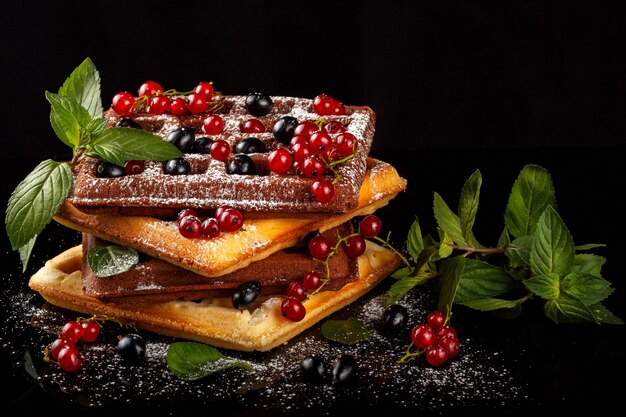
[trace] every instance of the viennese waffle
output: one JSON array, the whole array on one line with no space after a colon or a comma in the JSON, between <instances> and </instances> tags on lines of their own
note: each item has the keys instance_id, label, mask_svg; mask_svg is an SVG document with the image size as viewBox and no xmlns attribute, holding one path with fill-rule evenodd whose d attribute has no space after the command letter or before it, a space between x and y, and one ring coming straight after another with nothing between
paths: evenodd
<instances>
[{"instance_id":1,"label":"viennese waffle","mask_svg":"<svg viewBox=\"0 0 626 417\"><path fill-rule=\"evenodd\" d=\"M163 173L163 162L147 162L143 173L115 178L97 178L96 173L97 159L86 158L78 165L75 178L75 185L69 201L84 211L107 208L121 214L140 214L148 216L163 216L184 208L213 209L225 205L247 212L262 213L341 213L354 209L358 203L359 192L366 169L367 161L375 129L375 113L368 107L346 106L346 116L325 116L327 120L340 122L356 137L357 151L354 157L346 162L336 166L336 177L334 183L334 195L329 202L320 203L311 195L310 188L314 180L301 175L276 174L267 168L267 155L278 143L271 132L275 123L281 116L293 116L300 122L317 120L320 116L313 112L311 99L287 97L272 97L274 105L270 114L257 118L264 124L265 132L256 134L243 134L240 128L243 122L252 118L245 106L245 96L218 96L213 106L225 122L222 134L211 136L212 140L223 139L233 148L240 141L251 136L258 138L266 145L267 152L251 154L256 166L256 175L227 174L226 168L227 162L221 162L203 154L186 154L185 158L191 166L191 172L187 175L170 175ZM197 137L201 136L202 123L208 114L179 116L137 114L132 119L144 129L165 137L177 127L190 127L195 129ZM105 113L110 127L114 125L121 119L112 109Z\"/></svg>"}]
</instances>

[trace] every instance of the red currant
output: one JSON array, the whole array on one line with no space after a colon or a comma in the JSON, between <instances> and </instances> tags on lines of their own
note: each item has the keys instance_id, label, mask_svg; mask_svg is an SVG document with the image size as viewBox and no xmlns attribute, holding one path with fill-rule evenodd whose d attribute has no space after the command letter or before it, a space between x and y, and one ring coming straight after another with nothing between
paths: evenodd
<instances>
[{"instance_id":1,"label":"red currant","mask_svg":"<svg viewBox=\"0 0 626 417\"><path fill-rule=\"evenodd\" d=\"M307 144L308 146L308 141L309 139L303 135L294 135L294 136L291 140L289 146L290 149L293 150L293 147L297 144Z\"/></svg>"},{"instance_id":2,"label":"red currant","mask_svg":"<svg viewBox=\"0 0 626 417\"><path fill-rule=\"evenodd\" d=\"M305 121L300 123L296 126L296 127L294 131L294 135L300 135L310 139L311 135L320 130L318 126L313 122L309 121Z\"/></svg>"},{"instance_id":3,"label":"red currant","mask_svg":"<svg viewBox=\"0 0 626 417\"><path fill-rule=\"evenodd\" d=\"M335 145L339 154L343 158L347 157L355 153L357 147L357 143L356 138L352 133L346 132L341 134L335 138Z\"/></svg>"},{"instance_id":4,"label":"red currant","mask_svg":"<svg viewBox=\"0 0 626 417\"><path fill-rule=\"evenodd\" d=\"M325 170L325 167L322 161L318 158L314 156L309 156L304 159L301 168L303 173L306 177L310 178L314 178L319 177L323 175Z\"/></svg>"},{"instance_id":5,"label":"red currant","mask_svg":"<svg viewBox=\"0 0 626 417\"><path fill-rule=\"evenodd\" d=\"M447 354L449 359L453 359L458 355L460 348L460 342L457 338L449 337L444 337L438 340L438 345L440 346L445 350Z\"/></svg>"},{"instance_id":6,"label":"red currant","mask_svg":"<svg viewBox=\"0 0 626 417\"><path fill-rule=\"evenodd\" d=\"M209 101L213 96L214 92L214 88L211 82L201 82L195 87L194 92L202 97L206 100Z\"/></svg>"},{"instance_id":7,"label":"red currant","mask_svg":"<svg viewBox=\"0 0 626 417\"><path fill-rule=\"evenodd\" d=\"M205 133L210 135L214 135L218 134L222 132L224 127L224 120L218 115L210 115L204 120L203 124L203 128L202 128Z\"/></svg>"},{"instance_id":8,"label":"red currant","mask_svg":"<svg viewBox=\"0 0 626 417\"><path fill-rule=\"evenodd\" d=\"M216 218L208 218L202 223L201 230L201 234L209 238L213 238L219 235L221 231L220 226Z\"/></svg>"},{"instance_id":9,"label":"red currant","mask_svg":"<svg viewBox=\"0 0 626 417\"><path fill-rule=\"evenodd\" d=\"M443 312L439 311L440 310L430 311L427 317L427 321L428 325L432 327L433 329L438 330L443 328L445 324L446 318Z\"/></svg>"},{"instance_id":10,"label":"red currant","mask_svg":"<svg viewBox=\"0 0 626 417\"><path fill-rule=\"evenodd\" d=\"M195 209L183 209L178 213L178 217L177 215L179 221L183 219L185 217L190 216L197 217L198 215Z\"/></svg>"},{"instance_id":11,"label":"red currant","mask_svg":"<svg viewBox=\"0 0 626 417\"><path fill-rule=\"evenodd\" d=\"M331 250L331 244L329 240L322 235L313 237L309 242L308 245L309 252L312 257L319 260L325 260L329 254Z\"/></svg>"},{"instance_id":12,"label":"red currant","mask_svg":"<svg viewBox=\"0 0 626 417\"><path fill-rule=\"evenodd\" d=\"M310 271L305 274L303 278L302 283L305 289L309 291L313 291L319 288L321 284L321 276L318 272L314 271Z\"/></svg>"},{"instance_id":13,"label":"red currant","mask_svg":"<svg viewBox=\"0 0 626 417\"><path fill-rule=\"evenodd\" d=\"M416 326L412 329L411 336L412 341L414 345L421 349L426 349L435 344L437 340L437 335L431 327L426 324L422 324Z\"/></svg>"},{"instance_id":14,"label":"red currant","mask_svg":"<svg viewBox=\"0 0 626 417\"><path fill-rule=\"evenodd\" d=\"M230 207L226 205L222 205L217 208L215 212L215 218L218 219L220 218L222 214L226 209L230 208Z\"/></svg>"},{"instance_id":15,"label":"red currant","mask_svg":"<svg viewBox=\"0 0 626 417\"><path fill-rule=\"evenodd\" d=\"M132 161L127 161L124 166L124 168L126 175L134 175L142 173L144 170L144 164L142 161L130 160Z\"/></svg>"},{"instance_id":16,"label":"red currant","mask_svg":"<svg viewBox=\"0 0 626 417\"><path fill-rule=\"evenodd\" d=\"M138 97L145 96L154 96L158 94L156 93L163 92L163 87L162 89L161 85L154 81L145 81L140 87L138 91Z\"/></svg>"},{"instance_id":17,"label":"red currant","mask_svg":"<svg viewBox=\"0 0 626 417\"><path fill-rule=\"evenodd\" d=\"M61 349L58 354L58 363L61 368L62 369L67 372L73 372L79 369L82 365L82 359L78 350L75 346L70 346L68 345Z\"/></svg>"},{"instance_id":18,"label":"red currant","mask_svg":"<svg viewBox=\"0 0 626 417\"><path fill-rule=\"evenodd\" d=\"M336 161L342 158L340 154L338 153L336 148L331 144L332 145L326 146L320 154L321 159L327 163L329 163L335 161Z\"/></svg>"},{"instance_id":19,"label":"red currant","mask_svg":"<svg viewBox=\"0 0 626 417\"><path fill-rule=\"evenodd\" d=\"M272 171L276 173L282 174L287 172L291 167L293 160L291 155L286 148L277 148L270 153L268 157L268 168Z\"/></svg>"},{"instance_id":20,"label":"red currant","mask_svg":"<svg viewBox=\"0 0 626 417\"><path fill-rule=\"evenodd\" d=\"M242 214L236 209L232 208L228 208L223 211L217 220L221 229L226 232L234 232L242 228L244 222Z\"/></svg>"},{"instance_id":21,"label":"red currant","mask_svg":"<svg viewBox=\"0 0 626 417\"><path fill-rule=\"evenodd\" d=\"M327 115L331 114L333 106L332 98L325 94L321 94L316 96L313 102L313 110L319 115Z\"/></svg>"},{"instance_id":22,"label":"red currant","mask_svg":"<svg viewBox=\"0 0 626 417\"><path fill-rule=\"evenodd\" d=\"M325 203L329 202L332 198L334 194L334 188L333 184L329 181L325 180L315 180L311 185L311 192L314 196L317 201L321 203Z\"/></svg>"},{"instance_id":23,"label":"red currant","mask_svg":"<svg viewBox=\"0 0 626 417\"><path fill-rule=\"evenodd\" d=\"M193 93L188 96L188 102L187 107L189 111L193 114L197 114L205 112L208 110L208 104L206 99L198 93Z\"/></svg>"},{"instance_id":24,"label":"red currant","mask_svg":"<svg viewBox=\"0 0 626 417\"><path fill-rule=\"evenodd\" d=\"M363 237L359 235L354 235L347 238L343 243L344 250L348 256L352 258L356 258L360 256L364 253L366 249L366 245L365 241Z\"/></svg>"},{"instance_id":25,"label":"red currant","mask_svg":"<svg viewBox=\"0 0 626 417\"><path fill-rule=\"evenodd\" d=\"M444 364L448 359L448 355L445 349L441 346L435 345L428 349L425 354L425 359L430 365L434 367L438 367Z\"/></svg>"},{"instance_id":26,"label":"red currant","mask_svg":"<svg viewBox=\"0 0 626 417\"><path fill-rule=\"evenodd\" d=\"M64 347L69 346L73 346L73 344L68 342L67 340L61 338L57 338L50 346L48 352L49 350L50 355L56 360L58 360L58 355L59 353Z\"/></svg>"},{"instance_id":27,"label":"red currant","mask_svg":"<svg viewBox=\"0 0 626 417\"><path fill-rule=\"evenodd\" d=\"M459 339L458 338L457 333L455 329L449 326L445 326L438 330L437 334L439 338L450 337Z\"/></svg>"},{"instance_id":28,"label":"red currant","mask_svg":"<svg viewBox=\"0 0 626 417\"><path fill-rule=\"evenodd\" d=\"M159 115L170 112L171 108L171 102L169 98L165 96L156 96L151 99L148 108L147 113L154 115Z\"/></svg>"},{"instance_id":29,"label":"red currant","mask_svg":"<svg viewBox=\"0 0 626 417\"><path fill-rule=\"evenodd\" d=\"M173 115L178 116L184 115L188 113L187 102L184 98L180 97L175 98L171 100L170 110Z\"/></svg>"},{"instance_id":30,"label":"red currant","mask_svg":"<svg viewBox=\"0 0 626 417\"><path fill-rule=\"evenodd\" d=\"M344 105L340 102L336 100L332 99L331 100L332 106L330 114L333 115L345 115L346 111Z\"/></svg>"},{"instance_id":31,"label":"red currant","mask_svg":"<svg viewBox=\"0 0 626 417\"><path fill-rule=\"evenodd\" d=\"M328 133L324 131L320 131L315 133L310 137L309 144L314 154L319 154L323 152L326 148L332 145L332 140Z\"/></svg>"},{"instance_id":32,"label":"red currant","mask_svg":"<svg viewBox=\"0 0 626 417\"><path fill-rule=\"evenodd\" d=\"M227 160L230 153L230 148L229 144L225 141L220 139L213 142L210 148L210 153L211 157L215 159L223 162Z\"/></svg>"},{"instance_id":33,"label":"red currant","mask_svg":"<svg viewBox=\"0 0 626 417\"><path fill-rule=\"evenodd\" d=\"M286 296L294 298L300 301L304 300L306 297L306 289L303 284L297 281L293 281L288 284L286 292Z\"/></svg>"},{"instance_id":34,"label":"red currant","mask_svg":"<svg viewBox=\"0 0 626 417\"><path fill-rule=\"evenodd\" d=\"M240 129L242 133L261 133L265 132L265 128L263 124L257 119L248 119L242 124Z\"/></svg>"},{"instance_id":35,"label":"red currant","mask_svg":"<svg viewBox=\"0 0 626 417\"><path fill-rule=\"evenodd\" d=\"M346 132L346 127L341 123L337 121L330 121L324 125L324 129L327 133L332 134L338 134Z\"/></svg>"},{"instance_id":36,"label":"red currant","mask_svg":"<svg viewBox=\"0 0 626 417\"><path fill-rule=\"evenodd\" d=\"M62 329L60 334L60 338L64 339L70 343L74 344L80 340L84 334L84 330L81 324L75 321L70 321L64 325Z\"/></svg>"},{"instance_id":37,"label":"red currant","mask_svg":"<svg viewBox=\"0 0 626 417\"><path fill-rule=\"evenodd\" d=\"M136 102L135 98L131 94L127 92L121 92L116 94L113 98L112 103L112 107L115 112L120 116L125 116L129 114L132 110Z\"/></svg>"},{"instance_id":38,"label":"red currant","mask_svg":"<svg viewBox=\"0 0 626 417\"><path fill-rule=\"evenodd\" d=\"M368 215L362 219L359 225L359 233L366 238L372 238L378 235L382 227L382 223L378 217L374 215Z\"/></svg>"},{"instance_id":39,"label":"red currant","mask_svg":"<svg viewBox=\"0 0 626 417\"><path fill-rule=\"evenodd\" d=\"M193 216L186 216L180 220L179 225L179 230L182 236L186 238L191 238L189 239L197 238L201 235L201 231L202 223L197 217Z\"/></svg>"},{"instance_id":40,"label":"red currant","mask_svg":"<svg viewBox=\"0 0 626 417\"><path fill-rule=\"evenodd\" d=\"M281 302L281 312L284 317L291 321L295 322L299 322L304 318L306 314L306 310L302 303L298 300L294 298L288 297Z\"/></svg>"},{"instance_id":41,"label":"red currant","mask_svg":"<svg viewBox=\"0 0 626 417\"><path fill-rule=\"evenodd\" d=\"M101 327L99 323L95 320L87 320L87 321L80 322L84 330L84 333L82 337L83 341L90 343L94 342L98 336L100 332Z\"/></svg>"},{"instance_id":42,"label":"red currant","mask_svg":"<svg viewBox=\"0 0 626 417\"><path fill-rule=\"evenodd\" d=\"M294 158L296 161L303 162L305 158L306 158L312 154L312 152L310 147L308 143L300 142L299 142L294 144L291 148L293 152Z\"/></svg>"}]
</instances>

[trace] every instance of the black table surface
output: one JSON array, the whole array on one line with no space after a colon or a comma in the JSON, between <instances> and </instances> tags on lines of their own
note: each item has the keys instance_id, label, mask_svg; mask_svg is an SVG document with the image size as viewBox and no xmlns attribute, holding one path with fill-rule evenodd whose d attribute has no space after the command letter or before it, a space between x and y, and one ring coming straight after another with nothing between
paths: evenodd
<instances>
[{"instance_id":1,"label":"black table surface","mask_svg":"<svg viewBox=\"0 0 626 417\"><path fill-rule=\"evenodd\" d=\"M422 362L399 366L395 371L402 383L380 382L373 370L359 378L357 386L344 389L328 387L308 392L292 392L280 384L292 384L298 369L293 366L287 367L279 379L260 389L261 397L230 392L225 388L218 393L204 392L212 377L187 385L189 391L200 391L202 395L166 395L148 398L103 395L103 391L120 389L121 382L102 381L97 404L89 406L90 389L78 394L64 389L64 380L47 375L41 357L41 344L54 338L31 323L33 311L37 312L44 302L27 288L27 278L49 258L78 241L76 233L53 223L42 235L36 245L29 269L22 274L17 254L10 251L7 239L3 237L2 318L0 367L4 389L0 391L0 414L9 416L24 413L82 412L87 410L92 415L109 415L113 412L145 412L154 415L175 415L201 411L215 415L258 415L291 414L331 415L346 411L382 411L399 415L464 414L516 414L543 410L574 411L588 408L602 411L621 404L621 383L625 361L625 326L584 324L556 325L543 316L539 302L529 304L520 318L508 320L458 307L455 311L455 323L467 350L462 351L457 368L427 369ZM479 241L495 244L503 226L503 215L511 186L522 167L529 163L541 165L551 172L557 195L558 210L577 243L606 243L606 247L595 252L607 258L602 275L614 284L615 291L605 303L619 317L626 318L626 287L624 283L622 258L624 233L623 197L625 192L622 174L626 147L575 147L433 150L402 152L381 151L372 155L392 163L408 181L408 189L379 212L385 228L392 231L393 240L401 244L414 217L418 216L425 228L433 227L432 203L433 191L439 192L452 207L456 206L463 182L476 169L480 169L483 177L481 200L474 230ZM2 183L3 201L7 201L12 188L37 164L35 160L4 159L5 175ZM422 314L434 306L433 297L414 297L420 308L412 312L414 321L423 320ZM388 355L402 355L408 339L399 338ZM142 368L133 370L133 384L142 384ZM358 384L380 384L375 396ZM241 377L236 371L218 376L225 381ZM417 389L411 384L428 384L437 381L437 388ZM495 398L490 392L510 390L509 394ZM316 338L315 329L299 338ZM281 351L271 360L278 361L289 351ZM359 355L366 364L368 360L366 350ZM413 291L428 293L433 289L421 288ZM302 385L296 383L293 390L302 391ZM265 357L256 355L254 360L265 361ZM156 336L144 333L148 340ZM156 378L153 372L144 378ZM342 347L333 347L339 353Z\"/></svg>"}]
</instances>

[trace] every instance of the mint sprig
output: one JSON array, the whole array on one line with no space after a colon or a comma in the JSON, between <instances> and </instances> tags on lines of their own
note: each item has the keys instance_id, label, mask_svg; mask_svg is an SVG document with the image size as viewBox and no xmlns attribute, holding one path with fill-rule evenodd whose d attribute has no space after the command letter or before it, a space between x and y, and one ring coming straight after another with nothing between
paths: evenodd
<instances>
[{"instance_id":1,"label":"mint sprig","mask_svg":"<svg viewBox=\"0 0 626 417\"><path fill-rule=\"evenodd\" d=\"M57 93L46 92L45 96L51 105L50 120L52 128L59 139L73 150L71 161L57 162L49 159L39 164L15 189L8 202L5 220L7 232L13 250L19 251L24 271L36 239L50 221L72 189L72 168L87 154L120 165L129 160L167 160L181 156L182 152L173 145L154 134L136 129L106 128L107 119L103 117L103 109L100 94L100 76L92 61L87 57L67 78Z\"/></svg>"},{"instance_id":2,"label":"mint sprig","mask_svg":"<svg viewBox=\"0 0 626 417\"><path fill-rule=\"evenodd\" d=\"M87 254L87 261L90 268L96 277L102 278L120 274L127 271L131 268L139 263L139 254L132 248L114 245L100 246L90 249Z\"/></svg>"},{"instance_id":3,"label":"mint sprig","mask_svg":"<svg viewBox=\"0 0 626 417\"><path fill-rule=\"evenodd\" d=\"M321 329L322 335L327 339L343 344L352 345L370 339L373 334L373 330L360 320L354 317L350 317L345 320L328 320L322 324Z\"/></svg>"},{"instance_id":4,"label":"mint sprig","mask_svg":"<svg viewBox=\"0 0 626 417\"><path fill-rule=\"evenodd\" d=\"M168 348L166 357L168 367L171 372L179 378L188 381L192 381L200 379L212 374L229 368L238 367L250 371L254 368L248 363L225 356L215 348L196 342L177 342L172 344Z\"/></svg>"},{"instance_id":5,"label":"mint sprig","mask_svg":"<svg viewBox=\"0 0 626 417\"><path fill-rule=\"evenodd\" d=\"M586 322L622 324L622 321L601 304L613 291L610 282L601 277L601 269L606 259L598 255L584 252L605 246L600 244L575 245L571 234L557 211L554 187L548 171L536 165L527 165L521 171L512 188L504 216L505 227L495 247L484 247L478 243L472 231L476 216L482 179L480 171L475 171L465 183L462 191L457 215L438 193L434 193L433 209L439 232L437 239L422 234L417 218L410 229L407 239L407 249L413 260L413 264L398 270L391 277L398 279L391 287L383 304L388 305L398 300L414 287L434 278L440 278L439 307L449 318L453 304L459 304L476 310L506 312L509 317L517 315L527 300L535 298L543 300L545 315L555 322Z\"/></svg>"}]
</instances>

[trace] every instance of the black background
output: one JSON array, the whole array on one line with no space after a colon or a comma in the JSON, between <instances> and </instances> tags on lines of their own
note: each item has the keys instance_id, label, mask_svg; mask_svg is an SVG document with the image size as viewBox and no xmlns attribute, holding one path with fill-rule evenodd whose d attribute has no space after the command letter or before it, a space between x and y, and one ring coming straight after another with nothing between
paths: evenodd
<instances>
[{"instance_id":1,"label":"black background","mask_svg":"<svg viewBox=\"0 0 626 417\"><path fill-rule=\"evenodd\" d=\"M615 200L624 196L622 168L626 149L626 27L624 2L528 1L363 1L246 1L4 2L0 16L3 166L11 171L2 182L3 202L14 187L42 158L68 159L71 153L55 137L48 120L49 106L43 95L45 90L56 91L70 72L89 55L101 74L103 103L106 108L116 91L135 91L142 82L151 78L167 88L191 89L200 81L211 81L224 94L242 94L261 90L273 95L312 97L324 91L347 104L368 105L378 113L377 129L372 154L394 163L409 181L409 192L394 202L386 218L397 220L396 229L405 230L415 214L429 222L433 190L439 191L452 206L465 179L479 167L485 180L477 226L479 239L494 241L500 231L506 196L517 173L525 163L537 163L551 170L556 187L559 210L578 243L607 242L605 277L614 283L616 292L606 304L623 318L626 289L621 280L622 239L625 231L622 206ZM529 380L553 408L594 404L601 410L618 403L618 388L606 380L622 376L618 369L624 365L624 330L612 328L554 326L539 317L515 326L535 326L537 319L548 336L545 347L535 339L528 348L537 374ZM15 272L19 260L2 239L7 267ZM51 249L43 247L32 269L40 266ZM21 393L23 379L18 379L8 398ZM46 397L36 397L45 410Z\"/></svg>"}]
</instances>

